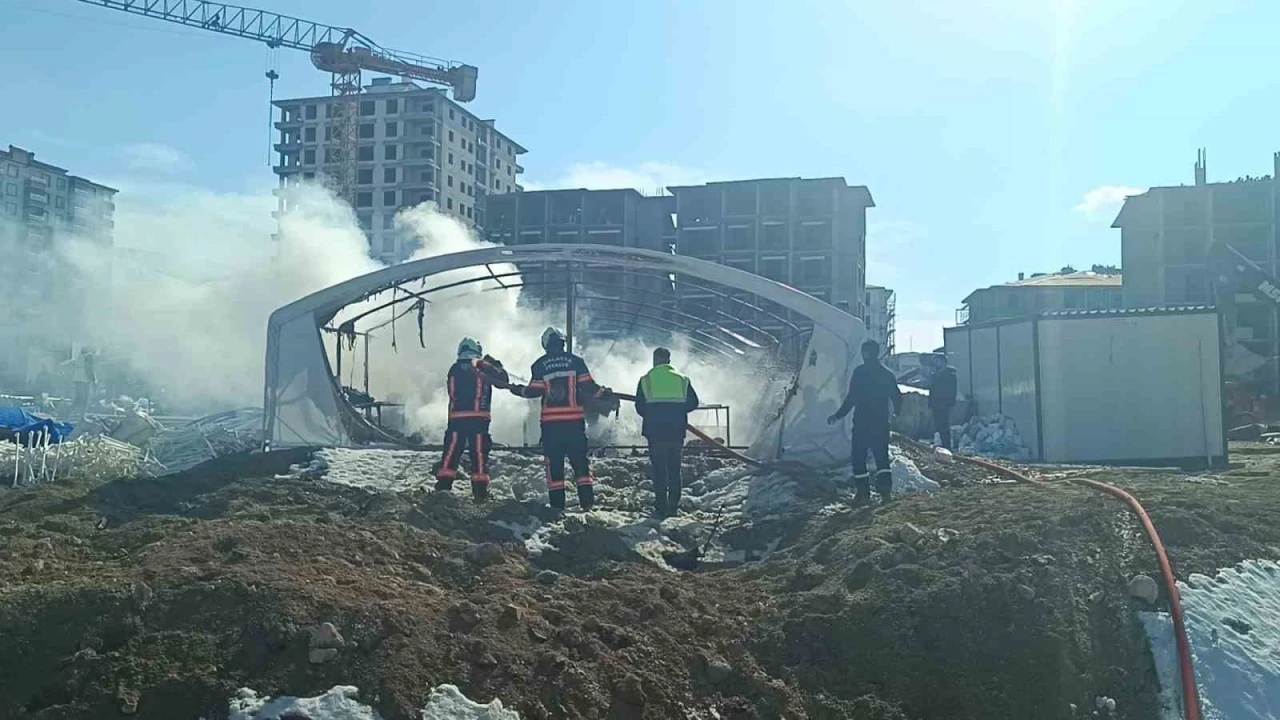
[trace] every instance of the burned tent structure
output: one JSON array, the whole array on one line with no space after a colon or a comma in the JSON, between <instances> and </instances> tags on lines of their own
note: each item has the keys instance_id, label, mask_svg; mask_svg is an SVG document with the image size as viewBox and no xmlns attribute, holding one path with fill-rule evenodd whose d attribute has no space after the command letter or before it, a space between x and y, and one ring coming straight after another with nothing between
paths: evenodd
<instances>
[{"instance_id":1,"label":"burned tent structure","mask_svg":"<svg viewBox=\"0 0 1280 720\"><path fill-rule=\"evenodd\" d=\"M842 428L829 426L824 419L837 408L866 333L861 320L803 292L756 275L706 261L652 251L609 246L549 244L486 248L422 259L387 268L326 288L274 311L268 325L264 398L264 437L268 447L357 445L378 439L347 400L325 349L323 334L345 308L375 298L391 297L373 309L408 312L429 302L433 292L470 283L497 292L553 284L561 287L570 334L576 303L592 303L590 324L582 331L622 333L646 327L686 337L694 353L734 355L771 345L787 354L795 377L784 402L751 446L757 458L839 463L847 457L847 439ZM689 313L640 293L619 297L573 270L591 267L657 279L656 297L669 290L693 286L724 301L706 313ZM782 338L745 320L730 327L729 320L756 317L770 314L788 327ZM436 275L472 268L466 280L431 284ZM361 332L354 319L344 316L340 331L349 336Z\"/></svg>"}]
</instances>

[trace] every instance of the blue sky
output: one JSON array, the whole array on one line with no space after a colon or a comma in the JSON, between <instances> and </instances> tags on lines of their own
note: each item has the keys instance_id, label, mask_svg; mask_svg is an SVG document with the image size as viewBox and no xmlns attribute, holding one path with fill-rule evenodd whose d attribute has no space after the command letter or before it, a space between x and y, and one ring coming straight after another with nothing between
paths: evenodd
<instances>
[{"instance_id":1,"label":"blue sky","mask_svg":"<svg viewBox=\"0 0 1280 720\"><path fill-rule=\"evenodd\" d=\"M651 188L671 182L777 176L841 176L870 187L878 206L869 213L869 280L898 290L899 348L931 349L968 291L1030 272L1119 261L1119 234L1108 227L1125 189L1190 182L1196 147L1208 146L1210 180L1270 173L1280 107L1280 74L1275 73L1280 3L1242 0L910 0L850 2L731 0L382 2L367 6L333 0L270 0L269 9L360 30L387 47L465 61L481 68L476 110L528 148L526 179L544 186L625 184ZM193 186L217 193L241 193L271 185L264 46L63 0L0 0L0 18L21 28L0 40L0 142L26 146L43 159L93 178ZM312 68L304 53L280 51L277 97L327 93L326 77Z\"/></svg>"}]
</instances>

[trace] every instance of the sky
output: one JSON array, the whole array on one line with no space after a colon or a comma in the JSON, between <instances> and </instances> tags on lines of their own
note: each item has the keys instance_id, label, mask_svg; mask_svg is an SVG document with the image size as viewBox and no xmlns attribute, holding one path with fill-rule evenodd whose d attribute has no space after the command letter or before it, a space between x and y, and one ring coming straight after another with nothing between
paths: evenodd
<instances>
[{"instance_id":1,"label":"sky","mask_svg":"<svg viewBox=\"0 0 1280 720\"><path fill-rule=\"evenodd\" d=\"M540 187L658 187L711 180L790 176L839 176L869 187L877 206L868 212L868 282L896 289L898 350L932 350L969 292L1027 273L1120 262L1120 231L1108 228L1124 196L1157 185L1190 184L1196 148L1207 147L1210 181L1271 173L1280 91L1274 28L1280 27L1280 4L1263 0L826 0L474 0L466 3L387 0L366 6L332 0L271 0L265 9L359 30L385 47L466 62L480 67L475 111L527 148L525 181ZM263 45L66 0L0 0L5 26L0 52L0 141L35 150L37 158L142 195L186 187L211 198L259 192L276 182L269 168L268 51ZM276 52L276 98L328 94L327 76L312 68L305 52Z\"/></svg>"}]
</instances>

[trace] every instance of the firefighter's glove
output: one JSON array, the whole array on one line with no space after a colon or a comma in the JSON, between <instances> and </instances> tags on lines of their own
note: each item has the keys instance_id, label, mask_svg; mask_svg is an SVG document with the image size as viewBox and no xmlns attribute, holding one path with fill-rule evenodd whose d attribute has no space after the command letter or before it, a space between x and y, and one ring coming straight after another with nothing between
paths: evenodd
<instances>
[{"instance_id":1,"label":"firefighter's glove","mask_svg":"<svg viewBox=\"0 0 1280 720\"><path fill-rule=\"evenodd\" d=\"M518 397L525 397L526 386L518 384L510 384L507 389L514 395Z\"/></svg>"}]
</instances>

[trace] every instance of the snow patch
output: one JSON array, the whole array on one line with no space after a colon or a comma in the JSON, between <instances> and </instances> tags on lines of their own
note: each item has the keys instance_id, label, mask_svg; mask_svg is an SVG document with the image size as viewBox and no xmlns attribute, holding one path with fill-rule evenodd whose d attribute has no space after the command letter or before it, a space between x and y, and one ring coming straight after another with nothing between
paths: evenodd
<instances>
[{"instance_id":1,"label":"snow patch","mask_svg":"<svg viewBox=\"0 0 1280 720\"><path fill-rule=\"evenodd\" d=\"M357 700L358 690L355 686L335 686L322 695L310 698L285 697L275 698L263 697L251 689L243 687L229 703L230 720L278 720L283 717L304 717L310 720L381 720L380 714ZM421 714L422 720L519 720L519 715L513 711L506 710L500 700L496 699L486 705L469 700L455 685L443 684L433 689Z\"/></svg>"},{"instance_id":2,"label":"snow patch","mask_svg":"<svg viewBox=\"0 0 1280 720\"><path fill-rule=\"evenodd\" d=\"M1280 564L1265 560L1250 560L1221 571L1213 578L1193 573L1179 588L1195 663L1196 676L1206 720L1235 720L1243 718L1280 718ZM1140 613L1140 617L1149 637L1161 683L1166 719L1181 718L1180 684L1171 617L1162 613Z\"/></svg>"}]
</instances>

